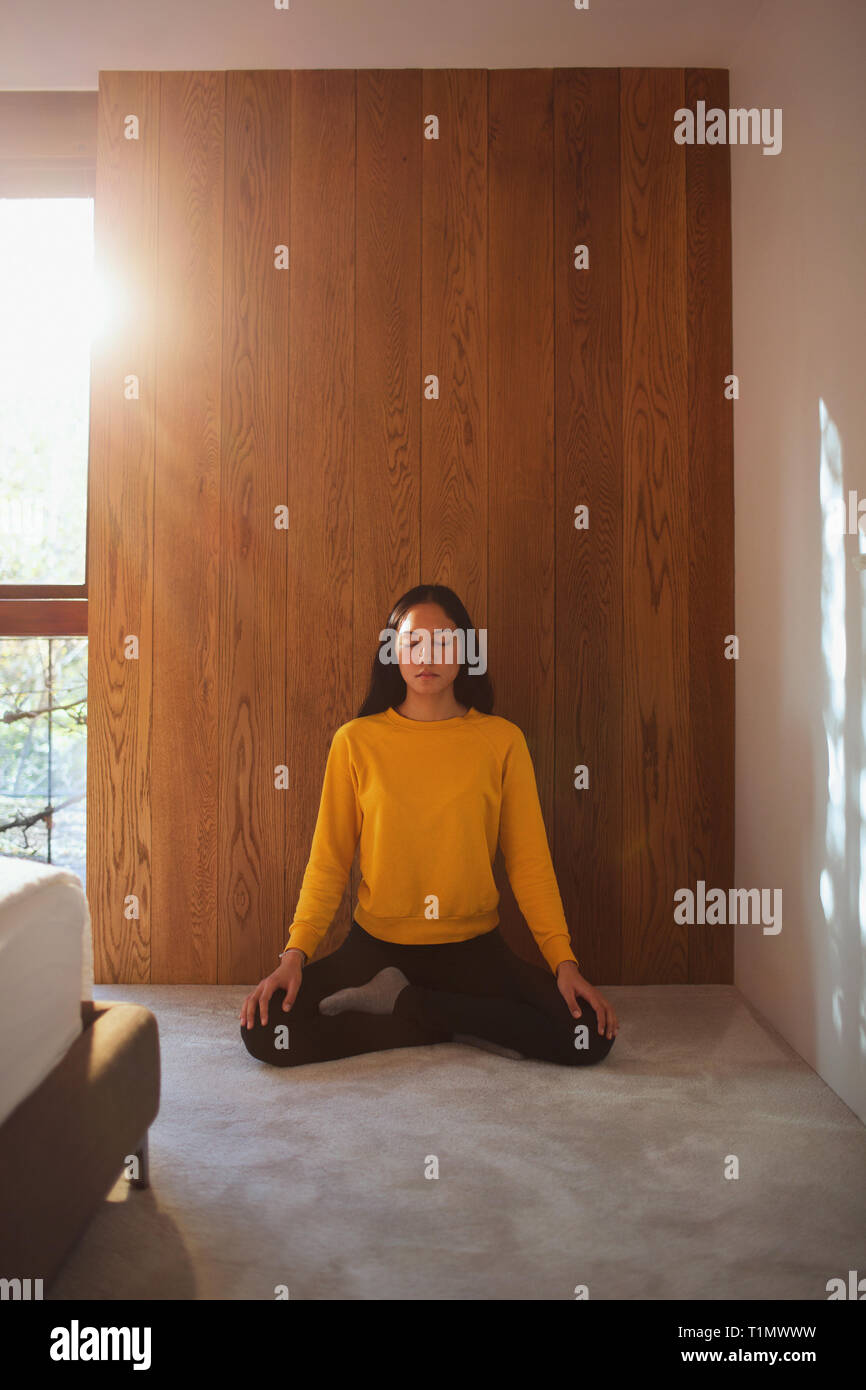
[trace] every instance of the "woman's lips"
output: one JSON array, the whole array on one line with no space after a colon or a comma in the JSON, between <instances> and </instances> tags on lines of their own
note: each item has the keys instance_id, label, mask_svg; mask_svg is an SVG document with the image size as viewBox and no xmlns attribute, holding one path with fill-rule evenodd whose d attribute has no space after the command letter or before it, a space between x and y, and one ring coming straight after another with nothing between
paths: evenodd
<instances>
[{"instance_id":1,"label":"woman's lips","mask_svg":"<svg viewBox=\"0 0 866 1390\"><path fill-rule=\"evenodd\" d=\"M419 679L426 679L424 680L435 679L439 676L435 673L419 673Z\"/></svg>"}]
</instances>

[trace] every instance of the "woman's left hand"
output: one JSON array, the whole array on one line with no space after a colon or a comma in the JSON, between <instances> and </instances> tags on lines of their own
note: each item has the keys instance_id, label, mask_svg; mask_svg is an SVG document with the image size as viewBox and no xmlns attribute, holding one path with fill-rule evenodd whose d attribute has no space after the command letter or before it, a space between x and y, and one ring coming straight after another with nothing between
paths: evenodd
<instances>
[{"instance_id":1,"label":"woman's left hand","mask_svg":"<svg viewBox=\"0 0 866 1390\"><path fill-rule=\"evenodd\" d=\"M618 1022L612 1006L594 986L582 976L576 964L572 961L564 961L558 968L556 975L556 983L574 1018L582 1017L578 999L583 998L593 1009L597 1015L599 1033L603 1033L609 1038L616 1036L618 1029Z\"/></svg>"}]
</instances>

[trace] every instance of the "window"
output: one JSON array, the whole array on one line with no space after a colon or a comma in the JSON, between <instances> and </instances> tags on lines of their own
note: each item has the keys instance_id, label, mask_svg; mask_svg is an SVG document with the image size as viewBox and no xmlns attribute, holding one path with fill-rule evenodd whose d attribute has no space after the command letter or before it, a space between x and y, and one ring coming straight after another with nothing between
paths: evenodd
<instances>
[{"instance_id":1,"label":"window","mask_svg":"<svg viewBox=\"0 0 866 1390\"><path fill-rule=\"evenodd\" d=\"M0 93L0 855L24 856L69 867L85 881L85 837L87 649L87 492L91 336L93 325L93 235L96 93L6 93Z\"/></svg>"},{"instance_id":2,"label":"window","mask_svg":"<svg viewBox=\"0 0 866 1390\"><path fill-rule=\"evenodd\" d=\"M0 500L0 585L84 586L85 571L91 317L93 300L93 198L0 198L0 303L4 307L0 327L0 477L4 483Z\"/></svg>"}]
</instances>

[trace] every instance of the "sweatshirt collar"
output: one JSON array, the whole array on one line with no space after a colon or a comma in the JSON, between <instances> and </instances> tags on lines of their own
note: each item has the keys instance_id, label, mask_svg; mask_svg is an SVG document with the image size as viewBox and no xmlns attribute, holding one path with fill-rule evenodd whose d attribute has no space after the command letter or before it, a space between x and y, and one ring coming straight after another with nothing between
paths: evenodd
<instances>
[{"instance_id":1,"label":"sweatshirt collar","mask_svg":"<svg viewBox=\"0 0 866 1390\"><path fill-rule=\"evenodd\" d=\"M414 720L400 714L390 705L384 712L387 718L398 727L416 731L438 732L467 724L478 718L478 713L474 707L469 707L465 715L455 716L441 720Z\"/></svg>"}]
</instances>

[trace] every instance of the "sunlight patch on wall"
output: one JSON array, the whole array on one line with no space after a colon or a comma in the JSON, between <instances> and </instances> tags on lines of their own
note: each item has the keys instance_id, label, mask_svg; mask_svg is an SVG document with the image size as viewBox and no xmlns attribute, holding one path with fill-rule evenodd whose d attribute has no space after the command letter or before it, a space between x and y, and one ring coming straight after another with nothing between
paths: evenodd
<instances>
[{"instance_id":1,"label":"sunlight patch on wall","mask_svg":"<svg viewBox=\"0 0 866 1390\"><path fill-rule=\"evenodd\" d=\"M852 626L853 651L849 665L847 625L846 538L850 534L849 501L845 487L841 438L824 400L819 398L820 450L819 484L822 524L821 603L821 637L824 683L823 715L827 753L825 863L820 876L819 893L833 956L833 977L838 982L832 996L832 1017L838 1033L851 1026L852 999L845 1000L845 989L859 989L859 1033L861 1050L866 1051L866 994L862 969L859 981L852 981L843 942L849 921L859 919L859 948L866 946L866 771L862 754L866 743L866 706L863 699L863 654L866 649L866 615L862 602ZM853 690L845 689L850 678ZM848 710L854 700L858 708Z\"/></svg>"}]
</instances>

